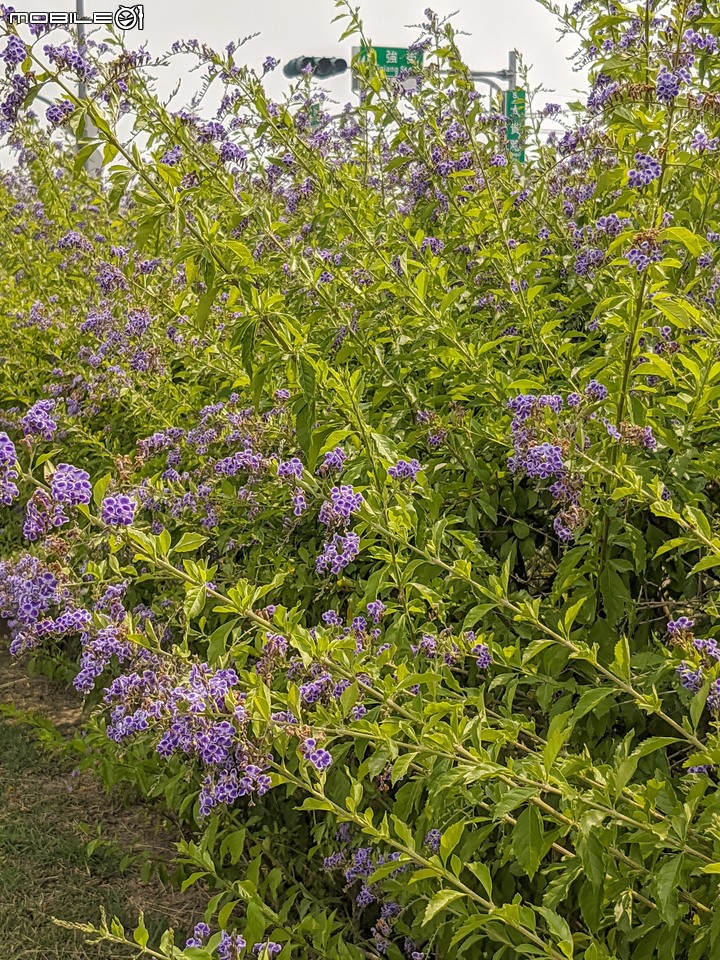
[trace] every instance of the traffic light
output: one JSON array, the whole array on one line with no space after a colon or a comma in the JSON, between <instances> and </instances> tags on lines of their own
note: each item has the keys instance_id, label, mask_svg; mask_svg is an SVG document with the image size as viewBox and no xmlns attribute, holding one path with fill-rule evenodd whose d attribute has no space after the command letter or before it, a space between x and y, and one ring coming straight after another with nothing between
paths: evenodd
<instances>
[{"instance_id":1,"label":"traffic light","mask_svg":"<svg viewBox=\"0 0 720 960\"><path fill-rule=\"evenodd\" d=\"M342 74L347 70L348 64L344 59L336 57L299 57L287 62L283 67L283 72L286 77L291 78L299 77L308 66L312 66L312 75L319 78L323 79Z\"/></svg>"}]
</instances>

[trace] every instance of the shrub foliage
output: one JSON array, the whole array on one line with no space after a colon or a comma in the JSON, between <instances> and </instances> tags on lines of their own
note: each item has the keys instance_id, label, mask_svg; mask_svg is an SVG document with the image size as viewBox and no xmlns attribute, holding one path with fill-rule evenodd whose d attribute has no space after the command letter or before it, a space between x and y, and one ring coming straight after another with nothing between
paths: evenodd
<instances>
[{"instance_id":1,"label":"shrub foliage","mask_svg":"<svg viewBox=\"0 0 720 960\"><path fill-rule=\"evenodd\" d=\"M182 829L186 884L205 881L212 898L190 944L148 944L143 920L131 935L103 920L98 935L164 956L446 960L465 957L623 960L718 957L720 650L718 644L720 361L718 352L720 79L716 68L720 11L717 0L631 3L582 0L556 17L578 40L577 68L589 71L591 90L548 138L540 125L560 109L530 97L525 164L508 153L503 112L489 112L459 55L452 26L427 10L415 47L424 55L411 90L362 63L362 99L336 116L315 83L303 77L280 104L268 98L261 71L239 65L238 44L219 53L190 40L158 59L125 49L119 35L78 46L50 33L5 25L2 135L18 157L0 188L5 227L2 266L0 494L4 504L0 605L14 655L76 664L74 684L89 703L87 764L167 806ZM205 71L201 96L185 111L155 96L152 76L175 56ZM338 3L343 41L367 42L356 12ZM212 120L202 102L211 86L223 90ZM85 169L92 154L103 162L97 177Z\"/></svg>"}]
</instances>

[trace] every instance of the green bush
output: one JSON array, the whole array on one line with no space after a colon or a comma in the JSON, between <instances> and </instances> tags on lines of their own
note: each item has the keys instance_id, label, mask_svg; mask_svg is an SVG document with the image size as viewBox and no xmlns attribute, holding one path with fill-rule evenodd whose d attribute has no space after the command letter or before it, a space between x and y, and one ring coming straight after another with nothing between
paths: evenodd
<instances>
[{"instance_id":1,"label":"green bush","mask_svg":"<svg viewBox=\"0 0 720 960\"><path fill-rule=\"evenodd\" d=\"M185 837L179 848L189 884L203 878L212 892L202 929L186 949L166 935L155 956L322 958L697 958L720 956L718 913L720 653L717 637L719 333L717 322L720 81L715 70L720 8L715 0L629 5L583 0L557 17L579 40L578 67L590 69L591 93L549 138L540 124L558 111L530 96L523 165L507 150L505 114L487 111L459 56L451 26L426 10L414 91L362 63L363 97L337 119L309 77L294 85L284 104L270 101L257 72L196 43L176 44L168 56L193 56L224 93L214 120L164 106L153 93L150 55L124 50L117 36L76 50L41 35L26 44L8 27L3 117L19 165L2 180L4 218L0 494L6 505L0 601L15 655L80 659L75 684L94 707L87 728L88 758L109 784L128 783L172 808ZM366 43L357 15L339 3L344 38ZM35 97L53 82L64 93L39 121ZM84 163L99 150L104 172L93 179ZM126 942L117 923L100 934ZM88 98L73 95L79 76Z\"/></svg>"}]
</instances>

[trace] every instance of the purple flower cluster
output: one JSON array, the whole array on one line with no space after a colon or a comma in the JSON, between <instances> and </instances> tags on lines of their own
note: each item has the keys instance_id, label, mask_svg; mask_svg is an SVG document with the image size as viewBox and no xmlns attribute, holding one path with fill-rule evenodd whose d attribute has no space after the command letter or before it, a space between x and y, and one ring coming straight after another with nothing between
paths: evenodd
<instances>
[{"instance_id":1,"label":"purple flower cluster","mask_svg":"<svg viewBox=\"0 0 720 960\"><path fill-rule=\"evenodd\" d=\"M704 677L702 668L700 667L693 669L683 661L678 667L676 671L683 687L696 694L702 686Z\"/></svg>"},{"instance_id":2,"label":"purple flower cluster","mask_svg":"<svg viewBox=\"0 0 720 960\"><path fill-rule=\"evenodd\" d=\"M285 478L295 477L296 478L301 478L303 473L303 463L296 457L288 461L281 462L278 467L278 476Z\"/></svg>"},{"instance_id":3,"label":"purple flower cluster","mask_svg":"<svg viewBox=\"0 0 720 960\"><path fill-rule=\"evenodd\" d=\"M101 506L101 513L103 522L108 525L113 526L128 526L132 524L137 507L137 503L128 496L124 494L113 496L109 496L104 499Z\"/></svg>"},{"instance_id":4,"label":"purple flower cluster","mask_svg":"<svg viewBox=\"0 0 720 960\"><path fill-rule=\"evenodd\" d=\"M72 102L67 100L63 100L50 106L46 111L46 117L49 122L55 125L61 124L73 112L75 108Z\"/></svg>"},{"instance_id":5,"label":"purple flower cluster","mask_svg":"<svg viewBox=\"0 0 720 960\"><path fill-rule=\"evenodd\" d=\"M6 433L0 432L0 503L9 507L19 494L16 482L18 475L17 467L18 463L15 446Z\"/></svg>"},{"instance_id":6,"label":"purple flower cluster","mask_svg":"<svg viewBox=\"0 0 720 960\"><path fill-rule=\"evenodd\" d=\"M566 475L562 457L562 451L560 447L546 442L529 447L521 467L529 476L544 479L554 477L561 479ZM517 469L520 465L515 462Z\"/></svg>"},{"instance_id":7,"label":"purple flower cluster","mask_svg":"<svg viewBox=\"0 0 720 960\"><path fill-rule=\"evenodd\" d=\"M330 494L332 500L323 502L320 510L319 517L320 522L330 527L347 522L352 514L361 508L363 501L363 495L355 492L351 485L343 485L339 487L333 487Z\"/></svg>"},{"instance_id":8,"label":"purple flower cluster","mask_svg":"<svg viewBox=\"0 0 720 960\"><path fill-rule=\"evenodd\" d=\"M608 393L607 388L595 380L591 380L585 388L584 393L590 399L596 401L601 401L606 398Z\"/></svg>"},{"instance_id":9,"label":"purple flower cluster","mask_svg":"<svg viewBox=\"0 0 720 960\"><path fill-rule=\"evenodd\" d=\"M24 553L17 561L0 561L0 616L5 621L12 637L10 651L13 656L37 646L41 636L47 633L69 632L74 622L72 618L56 629L56 624L60 622L49 620L50 608L65 603L65 592L55 575L37 558Z\"/></svg>"},{"instance_id":10,"label":"purple flower cluster","mask_svg":"<svg viewBox=\"0 0 720 960\"><path fill-rule=\"evenodd\" d=\"M692 629L694 626L694 621L685 616L681 616L675 621L669 621L667 627L667 631L674 640L689 638L692 636Z\"/></svg>"},{"instance_id":11,"label":"purple flower cluster","mask_svg":"<svg viewBox=\"0 0 720 960\"><path fill-rule=\"evenodd\" d=\"M5 63L10 66L23 63L27 55L27 50L25 45L21 39L15 34L9 34L7 44L1 55L0 55Z\"/></svg>"},{"instance_id":12,"label":"purple flower cluster","mask_svg":"<svg viewBox=\"0 0 720 960\"><path fill-rule=\"evenodd\" d=\"M178 164L182 158L182 150L179 145L175 145L163 153L160 158L160 162L168 166L174 166Z\"/></svg>"},{"instance_id":13,"label":"purple flower cluster","mask_svg":"<svg viewBox=\"0 0 720 960\"><path fill-rule=\"evenodd\" d=\"M71 505L89 504L91 499L92 491L89 474L85 471L65 463L60 463L54 473L51 480L51 495L56 502Z\"/></svg>"},{"instance_id":14,"label":"purple flower cluster","mask_svg":"<svg viewBox=\"0 0 720 960\"><path fill-rule=\"evenodd\" d=\"M386 608L384 603L380 600L369 601L367 605L367 611L373 619L374 623L379 623L380 619Z\"/></svg>"},{"instance_id":15,"label":"purple flower cluster","mask_svg":"<svg viewBox=\"0 0 720 960\"><path fill-rule=\"evenodd\" d=\"M433 827L426 835L423 842L425 846L426 846L434 852L439 852L442 835L439 829Z\"/></svg>"},{"instance_id":16,"label":"purple flower cluster","mask_svg":"<svg viewBox=\"0 0 720 960\"><path fill-rule=\"evenodd\" d=\"M202 947L211 933L210 928L205 922L199 922L194 929L193 936L186 941L185 947Z\"/></svg>"},{"instance_id":17,"label":"purple flower cluster","mask_svg":"<svg viewBox=\"0 0 720 960\"><path fill-rule=\"evenodd\" d=\"M54 502L44 490L36 490L27 504L26 515L23 527L23 536L30 541L36 541L54 528L58 528L68 522L69 518L63 509L62 505Z\"/></svg>"},{"instance_id":18,"label":"purple flower cluster","mask_svg":"<svg viewBox=\"0 0 720 960\"><path fill-rule=\"evenodd\" d=\"M226 141L221 144L219 154L221 161L228 162L243 163L247 158L247 153L242 147L230 141Z\"/></svg>"},{"instance_id":19,"label":"purple flower cluster","mask_svg":"<svg viewBox=\"0 0 720 960\"><path fill-rule=\"evenodd\" d=\"M347 456L339 446L325 453L323 463L318 466L316 473L321 476L324 476L331 472L340 473L343 469Z\"/></svg>"},{"instance_id":20,"label":"purple flower cluster","mask_svg":"<svg viewBox=\"0 0 720 960\"><path fill-rule=\"evenodd\" d=\"M690 145L691 149L698 153L702 154L708 152L715 152L720 145L720 137L717 136L709 138L706 132L701 128L697 128L694 132Z\"/></svg>"},{"instance_id":21,"label":"purple flower cluster","mask_svg":"<svg viewBox=\"0 0 720 960\"><path fill-rule=\"evenodd\" d=\"M690 78L689 72L681 67L675 74L664 65L658 73L657 79L656 90L658 100L663 103L669 104L679 95L682 81L689 82Z\"/></svg>"},{"instance_id":22,"label":"purple flower cluster","mask_svg":"<svg viewBox=\"0 0 720 960\"><path fill-rule=\"evenodd\" d=\"M223 931L217 947L217 952L218 960L240 960L241 954L244 950L247 944L241 935L234 933L233 934Z\"/></svg>"},{"instance_id":23,"label":"purple flower cluster","mask_svg":"<svg viewBox=\"0 0 720 960\"><path fill-rule=\"evenodd\" d=\"M643 240L638 245L633 247L628 251L627 256L628 263L636 269L638 273L644 270L653 263L661 261L663 257L662 251L660 247L649 240Z\"/></svg>"},{"instance_id":24,"label":"purple flower cluster","mask_svg":"<svg viewBox=\"0 0 720 960\"><path fill-rule=\"evenodd\" d=\"M338 574L356 558L360 549L360 538L353 531L349 531L343 536L335 533L332 540L325 543L321 554L316 558L316 569L320 572L325 572L329 569L334 574Z\"/></svg>"},{"instance_id":25,"label":"purple flower cluster","mask_svg":"<svg viewBox=\"0 0 720 960\"><path fill-rule=\"evenodd\" d=\"M332 755L326 750L317 746L316 738L306 738L301 747L301 751L306 758L313 764L318 771L322 772L328 769L332 764Z\"/></svg>"},{"instance_id":26,"label":"purple flower cluster","mask_svg":"<svg viewBox=\"0 0 720 960\"><path fill-rule=\"evenodd\" d=\"M488 646L483 643L478 643L471 650L472 655L476 656L477 667L482 670L487 670L490 666L492 662L492 657Z\"/></svg>"},{"instance_id":27,"label":"purple flower cluster","mask_svg":"<svg viewBox=\"0 0 720 960\"><path fill-rule=\"evenodd\" d=\"M444 244L441 240L431 237L426 237L422 240L421 247L421 252L425 252L429 249L432 255L438 255L444 248Z\"/></svg>"},{"instance_id":28,"label":"purple flower cluster","mask_svg":"<svg viewBox=\"0 0 720 960\"><path fill-rule=\"evenodd\" d=\"M415 481L419 472L423 469L417 458L407 462L401 458L396 464L387 469L388 475L397 480L408 479Z\"/></svg>"},{"instance_id":29,"label":"purple flower cluster","mask_svg":"<svg viewBox=\"0 0 720 960\"><path fill-rule=\"evenodd\" d=\"M58 424L52 417L56 404L55 400L40 400L30 407L22 419L21 423L25 436L38 436L48 441L52 440Z\"/></svg>"},{"instance_id":30,"label":"purple flower cluster","mask_svg":"<svg viewBox=\"0 0 720 960\"><path fill-rule=\"evenodd\" d=\"M636 153L634 156L636 167L630 170L628 176L628 185L632 188L637 189L641 189L647 186L660 176L661 170L661 166L659 161L650 155L640 153Z\"/></svg>"},{"instance_id":31,"label":"purple flower cluster","mask_svg":"<svg viewBox=\"0 0 720 960\"><path fill-rule=\"evenodd\" d=\"M706 704L709 711L713 714L716 719L720 716L720 678L716 678L712 683L708 694Z\"/></svg>"},{"instance_id":32,"label":"purple flower cluster","mask_svg":"<svg viewBox=\"0 0 720 960\"><path fill-rule=\"evenodd\" d=\"M429 634L424 634L421 638L420 642L416 645L412 644L410 645L411 651L415 656L420 655L430 658L436 657L437 651L437 638Z\"/></svg>"}]
</instances>

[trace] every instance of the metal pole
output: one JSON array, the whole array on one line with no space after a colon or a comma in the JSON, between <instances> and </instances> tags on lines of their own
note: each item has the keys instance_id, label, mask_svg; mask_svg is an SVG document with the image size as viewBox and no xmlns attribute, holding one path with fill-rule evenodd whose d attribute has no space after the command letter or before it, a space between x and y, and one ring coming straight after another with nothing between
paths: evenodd
<instances>
[{"instance_id":1,"label":"metal pole","mask_svg":"<svg viewBox=\"0 0 720 960\"><path fill-rule=\"evenodd\" d=\"M517 86L517 54L515 50L509 51L509 71L508 84L510 90L514 90Z\"/></svg>"},{"instance_id":2,"label":"metal pole","mask_svg":"<svg viewBox=\"0 0 720 960\"><path fill-rule=\"evenodd\" d=\"M86 35L86 27L84 19L85 15L84 0L76 0L76 25L78 33L79 47L84 43ZM86 90L84 81L80 79L78 85L78 96L81 100L85 98Z\"/></svg>"},{"instance_id":3,"label":"metal pole","mask_svg":"<svg viewBox=\"0 0 720 960\"><path fill-rule=\"evenodd\" d=\"M85 10L85 5L84 0L76 0L76 24L78 35L78 42L80 47L85 41L86 35ZM89 173L94 175L99 172L100 166L98 152L97 150L84 162L84 169ZM83 139L92 139L97 135L97 131L89 118L86 117L83 132L84 136ZM78 85L78 97L82 102L86 97L87 91L84 79L79 78Z\"/></svg>"},{"instance_id":4,"label":"metal pole","mask_svg":"<svg viewBox=\"0 0 720 960\"><path fill-rule=\"evenodd\" d=\"M498 83L491 79L486 75L478 74L471 72L470 76L474 81L486 83L490 87L499 93L503 93L503 89Z\"/></svg>"}]
</instances>

